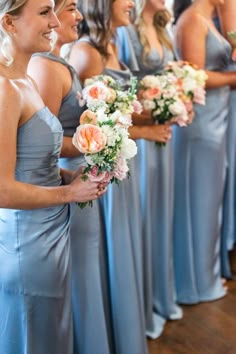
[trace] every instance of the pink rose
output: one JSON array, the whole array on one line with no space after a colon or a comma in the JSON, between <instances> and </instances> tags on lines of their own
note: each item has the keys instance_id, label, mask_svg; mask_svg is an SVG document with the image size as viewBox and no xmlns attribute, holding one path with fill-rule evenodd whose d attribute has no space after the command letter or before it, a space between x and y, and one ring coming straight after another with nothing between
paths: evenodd
<instances>
[{"instance_id":1,"label":"pink rose","mask_svg":"<svg viewBox=\"0 0 236 354\"><path fill-rule=\"evenodd\" d=\"M206 92L204 88L199 86L194 89L193 96L194 94L193 100L194 102L199 104L201 105L205 105L205 98Z\"/></svg>"},{"instance_id":2,"label":"pink rose","mask_svg":"<svg viewBox=\"0 0 236 354\"><path fill-rule=\"evenodd\" d=\"M74 145L80 152L85 153L89 153L91 154L96 153L100 151L105 147L107 139L105 135L99 127L91 124L84 124L79 126L78 126L74 135L72 139L72 142Z\"/></svg>"},{"instance_id":3,"label":"pink rose","mask_svg":"<svg viewBox=\"0 0 236 354\"><path fill-rule=\"evenodd\" d=\"M135 113L140 114L141 114L143 110L143 106L142 105L139 101L135 100L133 103L132 101L132 105Z\"/></svg>"},{"instance_id":4,"label":"pink rose","mask_svg":"<svg viewBox=\"0 0 236 354\"><path fill-rule=\"evenodd\" d=\"M83 99L82 92L81 94L78 90L77 95L77 97L79 104L80 107L83 107L86 103L87 102Z\"/></svg>"},{"instance_id":5,"label":"pink rose","mask_svg":"<svg viewBox=\"0 0 236 354\"><path fill-rule=\"evenodd\" d=\"M107 171L103 172L99 172L99 168L97 166L93 166L89 172L88 174L88 178L93 182L98 182L109 183L112 177L112 175Z\"/></svg>"},{"instance_id":6,"label":"pink rose","mask_svg":"<svg viewBox=\"0 0 236 354\"><path fill-rule=\"evenodd\" d=\"M97 117L96 114L88 109L86 110L81 114L80 119L80 124L91 124L96 125L97 121Z\"/></svg>"},{"instance_id":7,"label":"pink rose","mask_svg":"<svg viewBox=\"0 0 236 354\"><path fill-rule=\"evenodd\" d=\"M122 158L120 158L117 163L115 171L113 171L113 176L119 180L122 180L126 178L129 170L126 160Z\"/></svg>"}]
</instances>

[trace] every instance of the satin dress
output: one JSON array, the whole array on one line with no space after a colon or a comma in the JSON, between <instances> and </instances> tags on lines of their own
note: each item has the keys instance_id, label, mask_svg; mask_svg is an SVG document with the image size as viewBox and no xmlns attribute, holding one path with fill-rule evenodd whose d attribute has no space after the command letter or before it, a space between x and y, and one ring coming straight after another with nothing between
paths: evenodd
<instances>
[{"instance_id":1,"label":"satin dress","mask_svg":"<svg viewBox=\"0 0 236 354\"><path fill-rule=\"evenodd\" d=\"M233 249L236 241L236 236L235 229L236 225L235 221L236 213L236 139L235 141L236 131L235 109L236 91L231 89L229 102L228 123L226 137L227 161L226 175L226 179L224 195L223 208L223 215L221 237L221 270L223 278L231 279L233 275L232 274L231 267L229 259L229 251ZM236 63L231 61L227 69L230 71L236 71ZM213 19L217 28L221 33L220 23L219 19L216 15Z\"/></svg>"},{"instance_id":2,"label":"satin dress","mask_svg":"<svg viewBox=\"0 0 236 354\"><path fill-rule=\"evenodd\" d=\"M74 203L71 204L71 217L70 230L72 261L72 296L74 329L74 354L111 354L107 334L107 326L105 317L100 268L100 257L102 232L97 201L93 201L93 207L86 207L82 210ZM77 93L81 92L82 88L79 80L74 70L65 60L50 53L40 54L40 55L67 67L72 76L72 86L70 91L63 99L58 116L64 130L64 136L72 137L79 123L80 116L84 110L85 106L81 107L77 98ZM59 162L61 167L75 171L81 166L86 166L85 160L83 154L79 157L67 158L60 158Z\"/></svg>"},{"instance_id":3,"label":"satin dress","mask_svg":"<svg viewBox=\"0 0 236 354\"><path fill-rule=\"evenodd\" d=\"M175 251L174 265L176 280L177 298L180 303L191 304L218 299L225 295L225 291L223 287L221 277L220 250L222 218L222 210L227 161L226 152L226 136L230 90L227 86L207 90L205 106L195 105L195 116L192 124L184 129L176 128L175 137L175 206L174 229ZM231 54L231 49L229 43L215 34L209 28L206 40L206 70L219 71L226 70Z\"/></svg>"},{"instance_id":4,"label":"satin dress","mask_svg":"<svg viewBox=\"0 0 236 354\"><path fill-rule=\"evenodd\" d=\"M144 320L142 290L143 286L142 263L142 254L141 209L139 189L139 172L137 168L137 156L131 160L130 169L131 176L118 185L114 184L109 184L108 191L100 200L100 210L103 220L105 231L105 239L106 251L103 255L102 264L106 267L103 272L105 281L110 286L104 290L107 301L107 312L112 321L111 335L113 339L113 350L112 354L147 354L147 349ZM103 72L104 75L109 75L125 87L129 84L131 77L131 72L125 65L121 64L124 70L116 70L105 68ZM83 37L79 41L86 41L91 44L88 37Z\"/></svg>"},{"instance_id":5,"label":"satin dress","mask_svg":"<svg viewBox=\"0 0 236 354\"><path fill-rule=\"evenodd\" d=\"M59 205L59 206L30 210L0 209L0 353L5 354L73 354L71 292L71 266L69 229L70 219L69 205ZM61 125L46 107L35 113L27 122L18 128L17 137L17 156L15 172L16 181L42 186L52 187L61 185L60 171L58 165L58 159L62 143L63 133Z\"/></svg>"},{"instance_id":6,"label":"satin dress","mask_svg":"<svg viewBox=\"0 0 236 354\"><path fill-rule=\"evenodd\" d=\"M143 263L144 281L144 292L147 335L152 338L156 338L162 333L166 319L178 319L182 318L182 310L176 303L173 263L173 214L174 192L174 172L173 149L172 141L168 142L164 147L157 146L154 142L142 139L138 141L139 152L140 190L142 205L142 217L143 239L144 259ZM153 75L158 72L161 72L168 61L174 60L173 52L169 49L163 46L163 55L162 59L155 48L152 48L144 64L142 54L143 50L135 26L131 25L126 28L122 28L118 30L118 43L121 57L134 73L140 79L146 75Z\"/></svg>"},{"instance_id":7,"label":"satin dress","mask_svg":"<svg viewBox=\"0 0 236 354\"><path fill-rule=\"evenodd\" d=\"M235 245L236 241L236 173L236 116L235 109L236 95L236 91L232 90L230 93L229 107L228 118L228 125L226 139L227 137L227 160L226 183L224 196L223 211L223 223L222 228L221 251L221 258L222 276L229 279L233 277L229 259L229 251L233 249ZM231 71L236 71L236 63L231 63L228 69Z\"/></svg>"}]
</instances>

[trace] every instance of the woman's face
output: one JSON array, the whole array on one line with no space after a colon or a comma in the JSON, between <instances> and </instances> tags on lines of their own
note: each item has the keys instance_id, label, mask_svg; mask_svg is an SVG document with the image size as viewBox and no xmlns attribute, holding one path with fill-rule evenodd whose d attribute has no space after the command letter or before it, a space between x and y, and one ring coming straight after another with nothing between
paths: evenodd
<instances>
[{"instance_id":1,"label":"woman's face","mask_svg":"<svg viewBox=\"0 0 236 354\"><path fill-rule=\"evenodd\" d=\"M121 26L127 26L130 22L130 13L134 5L133 1L129 0L114 0L112 6L112 25L114 29Z\"/></svg>"},{"instance_id":2,"label":"woman's face","mask_svg":"<svg viewBox=\"0 0 236 354\"><path fill-rule=\"evenodd\" d=\"M18 50L23 51L31 55L32 53L39 52L45 52L51 50L51 42L53 37L52 33L54 28L58 27L60 24L54 12L54 0L42 0L38 1L32 0L28 0L24 7L19 15L15 16L10 15L4 15L7 17L8 16L7 27L8 32L11 32L13 40L13 42L16 46Z\"/></svg>"},{"instance_id":3,"label":"woman's face","mask_svg":"<svg viewBox=\"0 0 236 354\"><path fill-rule=\"evenodd\" d=\"M77 6L77 0L67 0L65 6L62 10L58 15L58 18L61 24L60 28L55 29L58 35L58 41L60 41L62 45L68 43L75 41L78 37L78 25L79 23L83 18L80 12L78 11Z\"/></svg>"}]
</instances>

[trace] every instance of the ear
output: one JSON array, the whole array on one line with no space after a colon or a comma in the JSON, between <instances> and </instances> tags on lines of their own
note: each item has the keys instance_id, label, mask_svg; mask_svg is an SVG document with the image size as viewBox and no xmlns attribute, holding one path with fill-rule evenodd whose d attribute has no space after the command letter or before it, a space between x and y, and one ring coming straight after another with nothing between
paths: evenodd
<instances>
[{"instance_id":1,"label":"ear","mask_svg":"<svg viewBox=\"0 0 236 354\"><path fill-rule=\"evenodd\" d=\"M3 29L10 34L12 34L16 32L16 29L14 23L14 17L12 15L8 14L4 14L3 18L2 19L2 25Z\"/></svg>"}]
</instances>

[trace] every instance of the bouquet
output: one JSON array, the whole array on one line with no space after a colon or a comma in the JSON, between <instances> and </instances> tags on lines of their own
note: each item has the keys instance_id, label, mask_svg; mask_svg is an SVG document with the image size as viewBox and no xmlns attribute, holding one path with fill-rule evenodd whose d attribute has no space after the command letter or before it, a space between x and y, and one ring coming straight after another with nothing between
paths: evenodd
<instances>
[{"instance_id":1,"label":"bouquet","mask_svg":"<svg viewBox=\"0 0 236 354\"><path fill-rule=\"evenodd\" d=\"M168 63L163 72L171 73L175 76L176 80L177 89L182 100L186 105L196 103L201 105L205 105L205 99L206 93L205 88L205 84L208 77L204 70L199 69L195 66L185 61L174 61Z\"/></svg>"},{"instance_id":2,"label":"bouquet","mask_svg":"<svg viewBox=\"0 0 236 354\"><path fill-rule=\"evenodd\" d=\"M192 112L193 108L193 103L205 104L205 83L207 76L203 70L198 70L188 63L181 61L169 62L162 73L154 75L147 75L140 81L139 98L145 110L150 110L154 121L160 124L164 124L168 122L170 124L177 124L182 127L189 124L189 112ZM166 145L162 144L158 143L158 145Z\"/></svg>"},{"instance_id":3,"label":"bouquet","mask_svg":"<svg viewBox=\"0 0 236 354\"><path fill-rule=\"evenodd\" d=\"M109 76L98 76L85 81L85 87L82 92L82 96L79 94L79 100L86 102L88 109L84 111L80 118L80 124L77 128L72 140L73 144L80 152L84 153L87 164L82 175L84 180L88 179L99 182L118 182L126 178L129 174L129 160L136 155L137 151L136 143L129 137L128 129L132 124L131 114L136 111L137 112L141 111L141 106L138 102L135 92L136 86L135 82L132 81L130 89L124 90ZM92 201L78 204L82 208L88 205L92 206Z\"/></svg>"}]
</instances>

